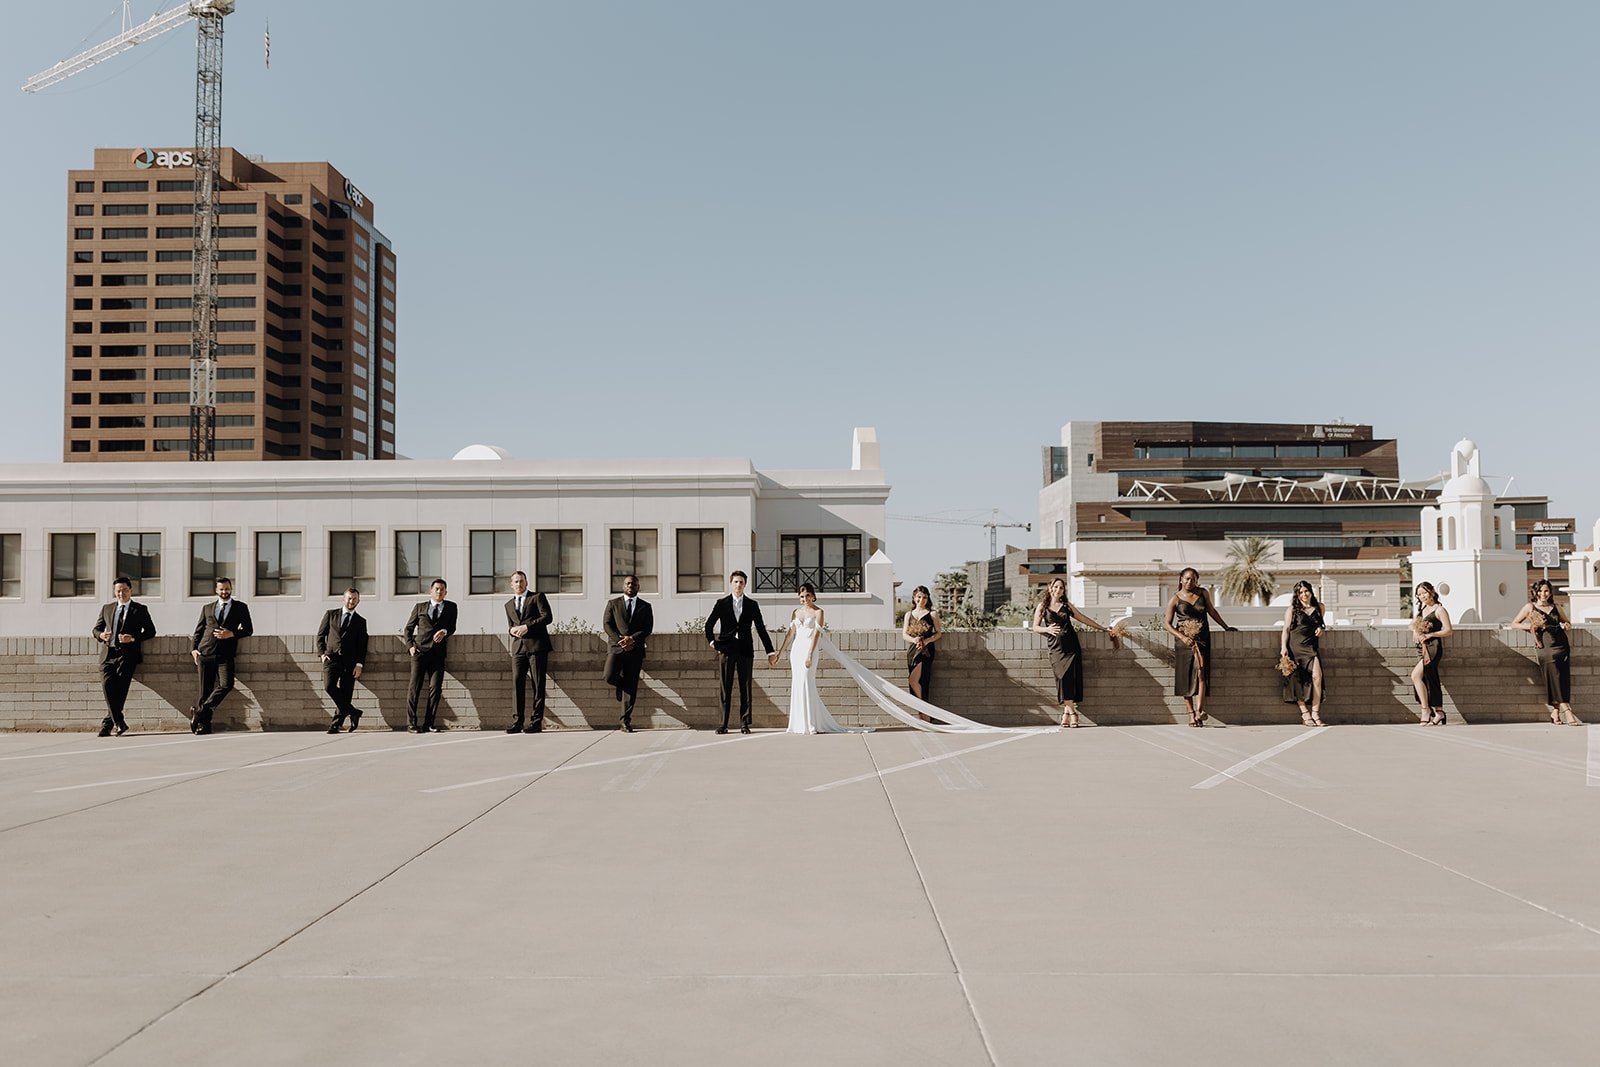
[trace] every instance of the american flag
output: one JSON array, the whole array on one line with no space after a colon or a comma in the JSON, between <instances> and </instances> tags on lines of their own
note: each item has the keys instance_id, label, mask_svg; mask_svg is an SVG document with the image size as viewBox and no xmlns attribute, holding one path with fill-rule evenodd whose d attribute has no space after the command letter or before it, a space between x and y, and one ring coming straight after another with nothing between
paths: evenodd
<instances>
[{"instance_id":1,"label":"american flag","mask_svg":"<svg viewBox=\"0 0 1600 1067\"><path fill-rule=\"evenodd\" d=\"M267 20L264 38L265 60L266 68L270 70L270 53L271 49L270 32L270 20Z\"/></svg>"}]
</instances>

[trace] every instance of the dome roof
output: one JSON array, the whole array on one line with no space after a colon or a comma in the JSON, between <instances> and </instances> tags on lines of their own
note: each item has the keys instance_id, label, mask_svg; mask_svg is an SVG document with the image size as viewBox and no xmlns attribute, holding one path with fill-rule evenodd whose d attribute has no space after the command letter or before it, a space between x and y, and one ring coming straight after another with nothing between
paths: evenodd
<instances>
[{"instance_id":1,"label":"dome roof","mask_svg":"<svg viewBox=\"0 0 1600 1067\"><path fill-rule=\"evenodd\" d=\"M456 460L504 460L512 458L511 454L506 450L498 446L482 444L473 444L459 450L451 459Z\"/></svg>"}]
</instances>

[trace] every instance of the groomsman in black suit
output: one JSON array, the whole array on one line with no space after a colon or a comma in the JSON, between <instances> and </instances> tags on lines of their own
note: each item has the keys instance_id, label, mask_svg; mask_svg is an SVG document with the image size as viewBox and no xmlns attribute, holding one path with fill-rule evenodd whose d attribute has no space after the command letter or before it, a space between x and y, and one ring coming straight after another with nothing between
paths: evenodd
<instances>
[{"instance_id":1,"label":"groomsman in black suit","mask_svg":"<svg viewBox=\"0 0 1600 1067\"><path fill-rule=\"evenodd\" d=\"M408 731L418 733L425 733L436 729L436 715L442 693L448 638L455 632L457 625L457 605L446 599L447 583L441 578L435 578L430 587L430 600L418 603L414 608L404 628L404 639L411 657L411 670L408 700ZM419 698L425 678L429 684L424 719L419 726L417 715Z\"/></svg>"},{"instance_id":2,"label":"groomsman in black suit","mask_svg":"<svg viewBox=\"0 0 1600 1067\"><path fill-rule=\"evenodd\" d=\"M545 713L547 667L551 644L547 629L553 618L547 599L542 593L529 592L526 574L519 569L511 577L512 596L505 604L514 677L513 683L515 718L507 733L516 733L524 729L526 684L531 669L534 686L534 703L532 719L525 728L528 733L541 733Z\"/></svg>"},{"instance_id":3,"label":"groomsman in black suit","mask_svg":"<svg viewBox=\"0 0 1600 1067\"><path fill-rule=\"evenodd\" d=\"M122 712L135 670L142 657L141 646L144 641L155 636L156 631L147 607L131 600L131 581L119 576L113 583L114 601L104 606L91 634L102 644L99 653L99 667L108 715L103 719L98 736L122 735L129 730Z\"/></svg>"},{"instance_id":4,"label":"groomsman in black suit","mask_svg":"<svg viewBox=\"0 0 1600 1067\"><path fill-rule=\"evenodd\" d=\"M639 596L639 581L636 575L627 575L623 582L623 595L608 601L603 619L603 628L608 640L608 652L604 670L605 683L614 687L618 701L622 703L621 731L633 732L631 721L648 640L653 631L653 608Z\"/></svg>"},{"instance_id":5,"label":"groomsman in black suit","mask_svg":"<svg viewBox=\"0 0 1600 1067\"><path fill-rule=\"evenodd\" d=\"M215 581L216 599L203 607L192 638L192 657L199 670L199 698L192 709L192 733L203 735L211 733L213 715L235 684L235 660L239 640L254 633L247 604L233 599L231 578L219 576Z\"/></svg>"},{"instance_id":6,"label":"groomsman in black suit","mask_svg":"<svg viewBox=\"0 0 1600 1067\"><path fill-rule=\"evenodd\" d=\"M337 712L327 732L336 735L347 717L351 733L357 729L361 714L353 705L354 682L361 677L367 652L368 634L366 621L356 610L360 600L359 590L352 586L345 590L342 607L331 609L324 614L316 633L317 651L323 665L324 689L334 702Z\"/></svg>"},{"instance_id":7,"label":"groomsman in black suit","mask_svg":"<svg viewBox=\"0 0 1600 1067\"><path fill-rule=\"evenodd\" d=\"M775 664L777 659L758 604L744 595L747 577L743 571L735 570L730 576L730 594L717 601L705 624L704 631L707 640L720 657L722 722L715 732L724 735L728 730L733 681L736 675L739 683L739 711L742 734L751 733L751 697L754 648L752 629L760 638L766 652L769 666Z\"/></svg>"}]
</instances>

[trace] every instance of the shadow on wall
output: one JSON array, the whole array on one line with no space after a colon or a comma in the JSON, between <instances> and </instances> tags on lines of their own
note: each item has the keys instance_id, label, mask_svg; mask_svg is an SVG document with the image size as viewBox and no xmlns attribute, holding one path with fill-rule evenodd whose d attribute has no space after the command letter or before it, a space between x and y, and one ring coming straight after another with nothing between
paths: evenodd
<instances>
[{"instance_id":1,"label":"shadow on wall","mask_svg":"<svg viewBox=\"0 0 1600 1067\"><path fill-rule=\"evenodd\" d=\"M1457 632L1447 641L1446 658L1441 667L1441 686L1465 722L1526 721L1530 715L1543 715L1545 690L1531 635L1521 631L1470 630ZM1469 660L1472 664L1472 680L1451 676L1451 655L1460 663ZM1484 673L1493 680L1491 684L1481 684ZM1511 647L1507 640L1520 644L1522 649Z\"/></svg>"},{"instance_id":2,"label":"shadow on wall","mask_svg":"<svg viewBox=\"0 0 1600 1067\"><path fill-rule=\"evenodd\" d=\"M262 731L301 729L318 724L317 711L321 710L331 722L331 700L327 700L321 687L322 667L319 657L313 657L311 663L301 663L292 652L282 636L251 637L249 667L263 676L269 675L275 680L270 702L261 702L251 692L247 701L242 690L248 687L249 677L241 671L235 686L218 711L215 723L228 729L248 729L253 707Z\"/></svg>"},{"instance_id":3,"label":"shadow on wall","mask_svg":"<svg viewBox=\"0 0 1600 1067\"><path fill-rule=\"evenodd\" d=\"M1130 631L1121 640L1121 649L1112 649L1108 638L1096 637L1096 653L1086 658L1086 711L1096 725L1160 725L1188 721L1188 712L1181 698L1173 694L1173 678L1177 652L1169 636ZM1097 669L1110 676L1113 686L1101 701L1094 701ZM1106 705L1097 713L1098 704Z\"/></svg>"},{"instance_id":4,"label":"shadow on wall","mask_svg":"<svg viewBox=\"0 0 1600 1067\"><path fill-rule=\"evenodd\" d=\"M1416 656L1405 651L1413 646L1403 646L1393 658L1360 635L1347 635L1337 631L1322 640L1321 650L1325 675L1325 688L1321 717L1331 724L1364 723L1418 723L1423 714L1416 702L1409 672ZM1286 704L1291 713L1298 716L1298 710L1293 704Z\"/></svg>"}]
</instances>

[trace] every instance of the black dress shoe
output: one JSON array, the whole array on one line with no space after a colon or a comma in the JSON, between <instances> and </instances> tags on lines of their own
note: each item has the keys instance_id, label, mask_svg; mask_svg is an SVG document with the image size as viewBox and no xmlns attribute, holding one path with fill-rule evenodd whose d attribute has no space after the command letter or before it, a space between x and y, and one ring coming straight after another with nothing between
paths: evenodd
<instances>
[{"instance_id":1,"label":"black dress shoe","mask_svg":"<svg viewBox=\"0 0 1600 1067\"><path fill-rule=\"evenodd\" d=\"M191 720L191 733L198 733L200 728L200 723L196 720Z\"/></svg>"},{"instance_id":2,"label":"black dress shoe","mask_svg":"<svg viewBox=\"0 0 1600 1067\"><path fill-rule=\"evenodd\" d=\"M716 734L721 735L728 733L728 728L725 726L719 726L715 731Z\"/></svg>"},{"instance_id":3,"label":"black dress shoe","mask_svg":"<svg viewBox=\"0 0 1600 1067\"><path fill-rule=\"evenodd\" d=\"M511 734L516 734L522 731L523 727L519 721L518 723L514 723L505 730L506 733Z\"/></svg>"},{"instance_id":4,"label":"black dress shoe","mask_svg":"<svg viewBox=\"0 0 1600 1067\"><path fill-rule=\"evenodd\" d=\"M336 735L340 733L340 723L335 722L325 731L329 734Z\"/></svg>"},{"instance_id":5,"label":"black dress shoe","mask_svg":"<svg viewBox=\"0 0 1600 1067\"><path fill-rule=\"evenodd\" d=\"M746 725L742 725L740 729L740 733L746 735L751 734L752 731L750 726Z\"/></svg>"},{"instance_id":6,"label":"black dress shoe","mask_svg":"<svg viewBox=\"0 0 1600 1067\"><path fill-rule=\"evenodd\" d=\"M115 736L119 737L128 732L129 728L127 724L123 723L115 728Z\"/></svg>"},{"instance_id":7,"label":"black dress shoe","mask_svg":"<svg viewBox=\"0 0 1600 1067\"><path fill-rule=\"evenodd\" d=\"M356 732L360 719L360 713L354 713L350 716L348 732Z\"/></svg>"},{"instance_id":8,"label":"black dress shoe","mask_svg":"<svg viewBox=\"0 0 1600 1067\"><path fill-rule=\"evenodd\" d=\"M622 732L630 733L635 732L634 728L630 722L624 721L620 723L619 728Z\"/></svg>"},{"instance_id":9,"label":"black dress shoe","mask_svg":"<svg viewBox=\"0 0 1600 1067\"><path fill-rule=\"evenodd\" d=\"M543 732L543 728L541 723L535 723L530 725L526 729L525 733L535 734Z\"/></svg>"},{"instance_id":10,"label":"black dress shoe","mask_svg":"<svg viewBox=\"0 0 1600 1067\"><path fill-rule=\"evenodd\" d=\"M209 735L212 731L210 724L204 724L197 727L194 731L197 735Z\"/></svg>"},{"instance_id":11,"label":"black dress shoe","mask_svg":"<svg viewBox=\"0 0 1600 1067\"><path fill-rule=\"evenodd\" d=\"M98 734L99 737L106 737L111 736L112 730L112 726L109 724L104 724L101 728Z\"/></svg>"},{"instance_id":12,"label":"black dress shoe","mask_svg":"<svg viewBox=\"0 0 1600 1067\"><path fill-rule=\"evenodd\" d=\"M406 727L406 732L414 734L419 732L418 727L413 724Z\"/></svg>"}]
</instances>

